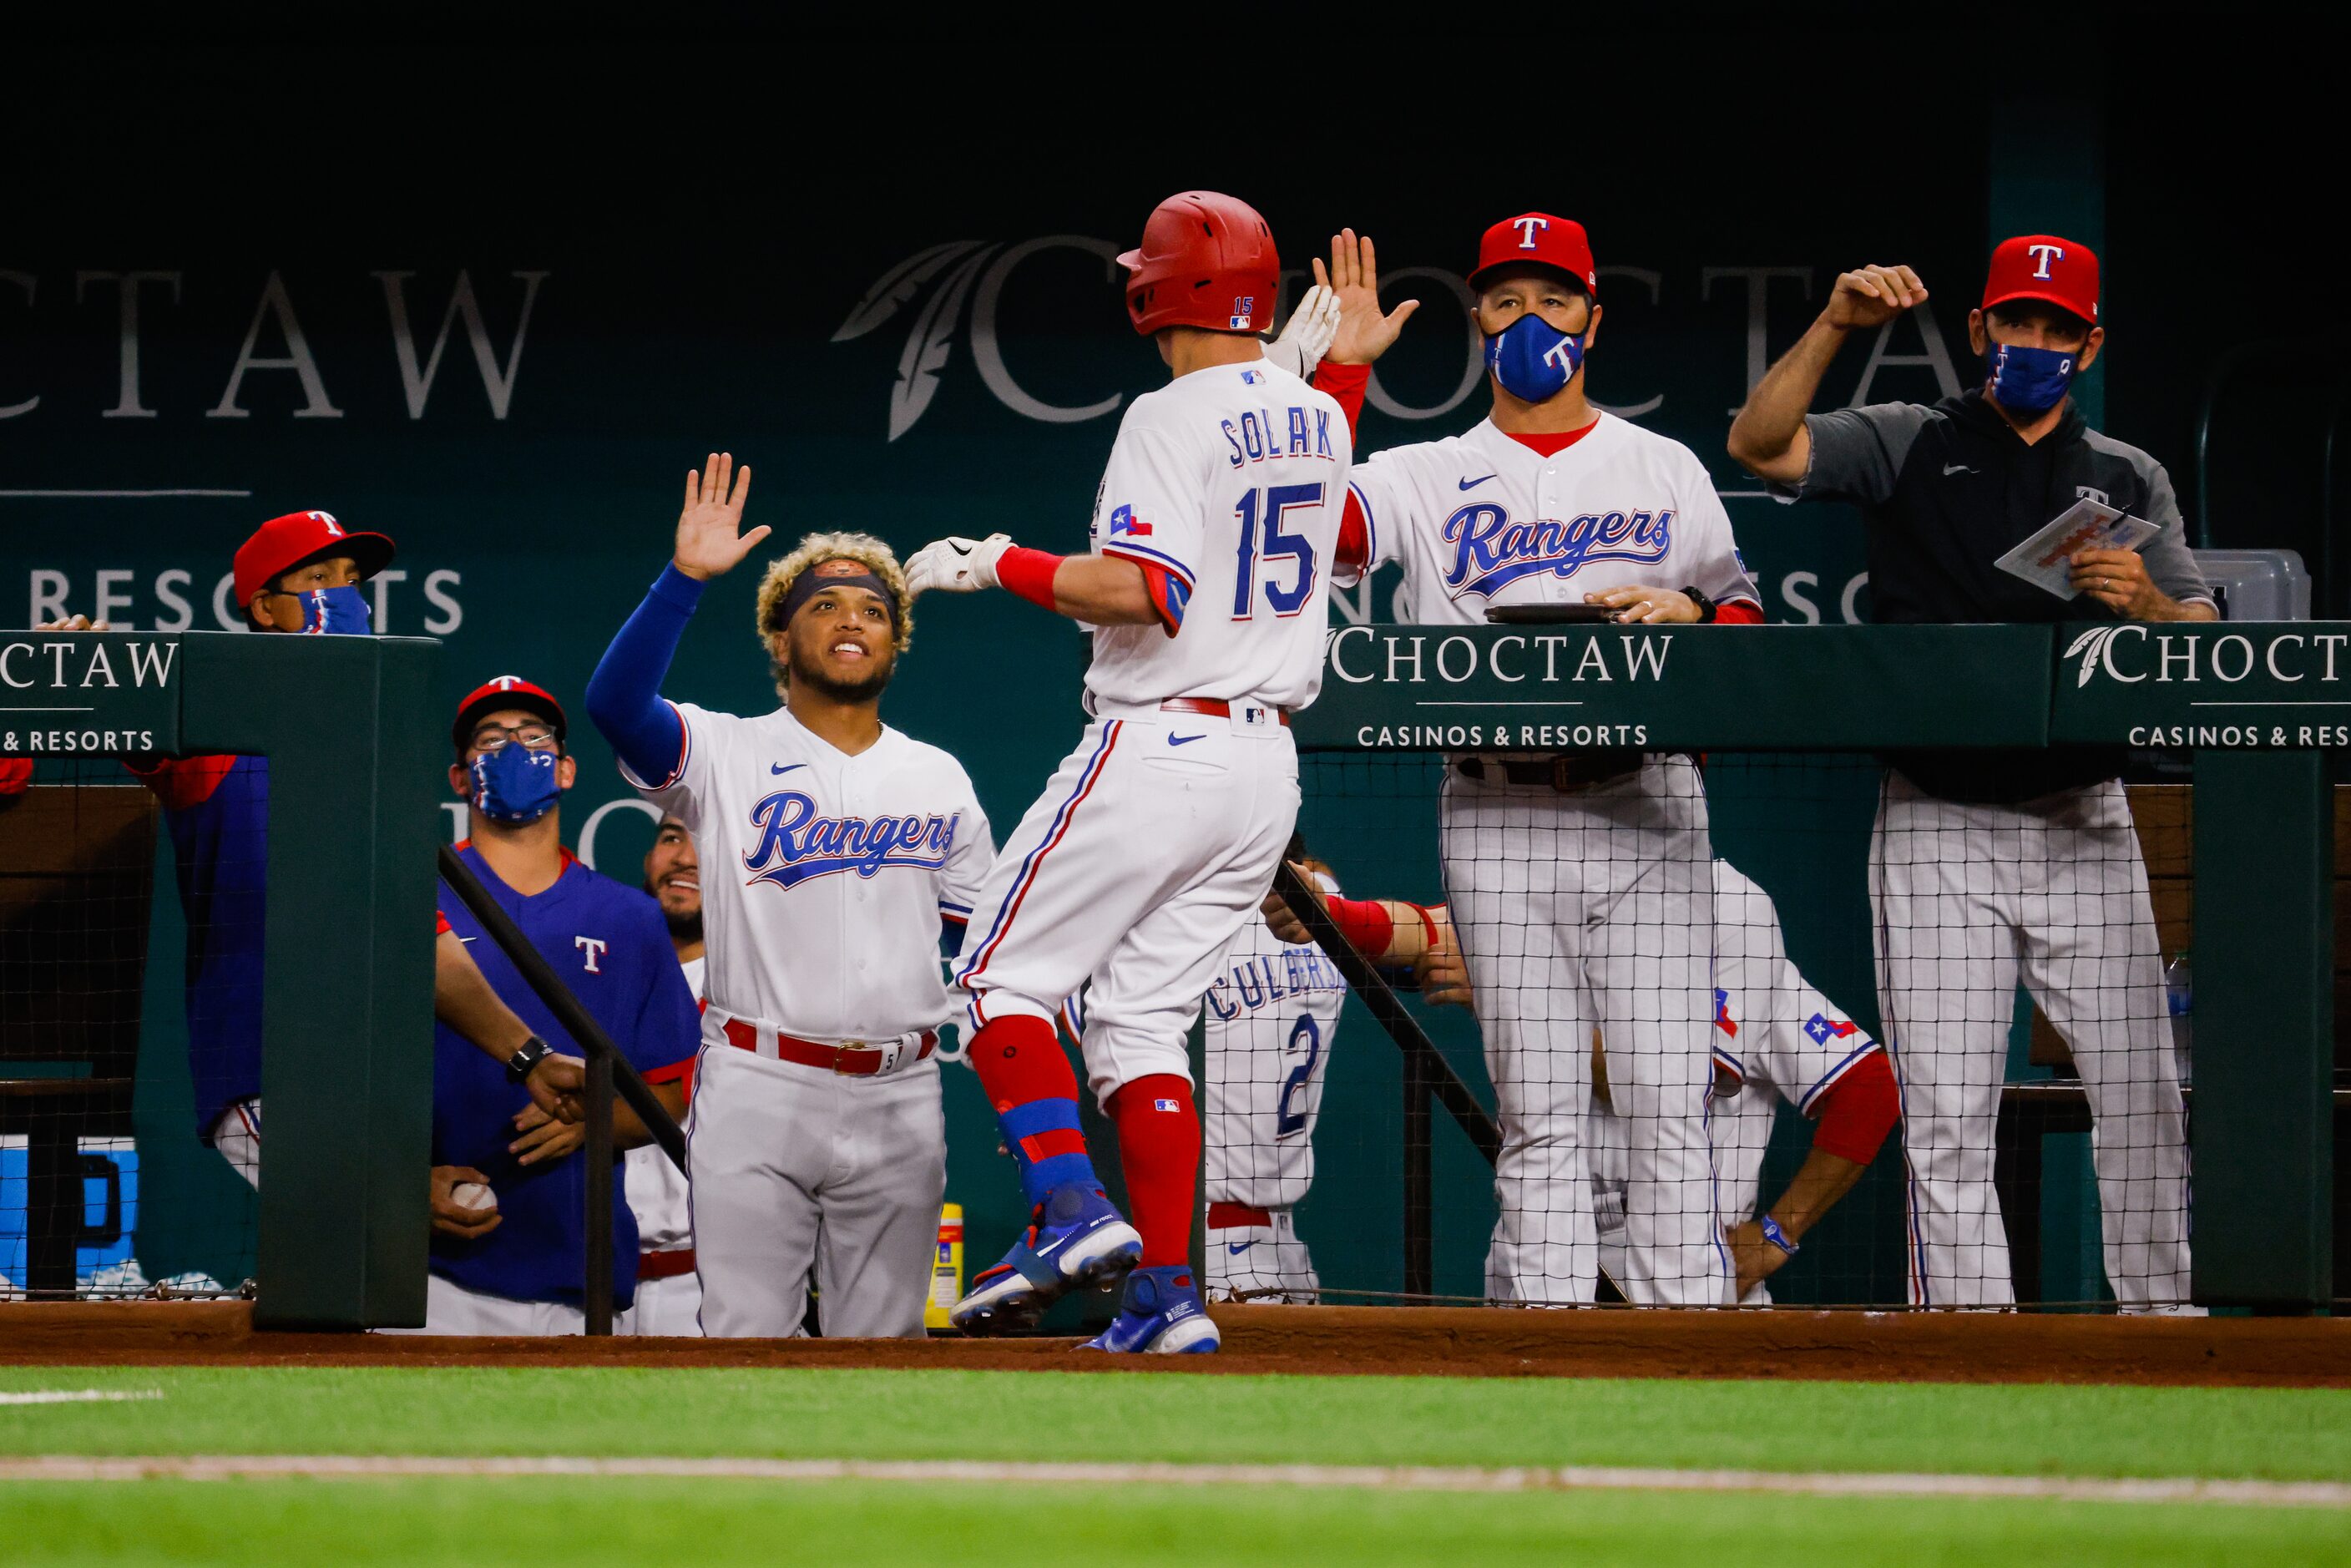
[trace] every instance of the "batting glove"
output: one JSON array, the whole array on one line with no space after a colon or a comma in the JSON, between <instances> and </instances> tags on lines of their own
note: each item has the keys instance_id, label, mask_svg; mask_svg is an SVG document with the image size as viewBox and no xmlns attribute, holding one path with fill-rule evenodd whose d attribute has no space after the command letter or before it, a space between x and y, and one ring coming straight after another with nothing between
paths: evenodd
<instances>
[{"instance_id":1,"label":"batting glove","mask_svg":"<svg viewBox=\"0 0 2351 1568\"><path fill-rule=\"evenodd\" d=\"M965 592L998 587L997 562L1013 545L1008 535L997 533L981 539L955 537L936 540L916 551L904 565L910 597L933 590Z\"/></svg>"},{"instance_id":2,"label":"batting glove","mask_svg":"<svg viewBox=\"0 0 2351 1568\"><path fill-rule=\"evenodd\" d=\"M1265 359L1304 380L1319 363L1332 340L1341 321L1342 310L1336 293L1320 284L1306 289L1280 334L1265 350Z\"/></svg>"}]
</instances>

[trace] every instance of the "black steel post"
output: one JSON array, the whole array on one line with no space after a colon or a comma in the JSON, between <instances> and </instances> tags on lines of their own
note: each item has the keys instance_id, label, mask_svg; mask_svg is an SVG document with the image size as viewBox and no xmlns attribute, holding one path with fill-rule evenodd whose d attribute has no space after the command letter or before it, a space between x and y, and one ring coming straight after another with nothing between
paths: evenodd
<instances>
[{"instance_id":1,"label":"black steel post","mask_svg":"<svg viewBox=\"0 0 2351 1568\"><path fill-rule=\"evenodd\" d=\"M613 1156L612 1126L615 1051L594 1052L586 1068L586 1144L584 1304L587 1335L608 1336L613 1332Z\"/></svg>"}]
</instances>

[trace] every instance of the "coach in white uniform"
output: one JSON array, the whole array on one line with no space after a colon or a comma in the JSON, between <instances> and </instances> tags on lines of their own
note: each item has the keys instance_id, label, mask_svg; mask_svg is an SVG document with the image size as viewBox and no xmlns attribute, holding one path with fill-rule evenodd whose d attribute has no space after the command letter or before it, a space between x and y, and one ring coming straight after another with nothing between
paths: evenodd
<instances>
[{"instance_id":1,"label":"coach in white uniform","mask_svg":"<svg viewBox=\"0 0 2351 1568\"><path fill-rule=\"evenodd\" d=\"M883 541L859 534L812 535L764 577L757 620L785 706L751 719L661 700L655 694L704 581L733 567L770 531L738 532L750 470L730 487L731 457L714 454L702 476L689 476L673 562L607 653L589 689L590 710L635 785L685 825L710 862L728 868L702 890L709 951L702 1051L689 1126L692 1216L706 1334L786 1337L799 1333L812 1266L828 1337L921 1336L946 1153L934 1033L951 1010L938 964L942 928L958 933L993 856L993 840L967 774L952 757L883 725L878 703L911 633L904 574Z\"/></svg>"},{"instance_id":2,"label":"coach in white uniform","mask_svg":"<svg viewBox=\"0 0 2351 1568\"><path fill-rule=\"evenodd\" d=\"M1638 1304L1718 1305L1729 1300L1731 1269L1717 1218L1707 1121L1710 1080L1712 861L1704 790L1692 758L1627 751L1455 758L1442 797L1441 849L1455 928L1469 967L1504 1140L1496 1170L1499 1212L1488 1266L1488 1292L1499 1300L1562 1305L1593 1301L1599 1271L1583 1124L1591 1092L1589 1031L1597 1024L1629 1144L1626 1296ZM1492 388L1492 413L1464 435L1379 452L1354 469L1340 567L1401 564L1397 618L1420 624L1481 624L1493 604L1599 604L1642 624L1761 619L1759 602L1705 467L1682 445L1591 406L1583 365L1601 321L1594 262L1580 224L1531 212L1489 228L1471 276ZM1349 233L1333 241L1334 284L1346 314L1316 381L1354 410L1372 361L1393 341L1405 310L1381 316L1369 245Z\"/></svg>"},{"instance_id":3,"label":"coach in white uniform","mask_svg":"<svg viewBox=\"0 0 2351 1568\"><path fill-rule=\"evenodd\" d=\"M1921 1305L2004 1305L2015 1298L1993 1175L1996 1132L2016 984L2021 976L2070 1048L2091 1105L2106 1275L2125 1311L2184 1306L2189 1291L2187 1152L2147 883L2114 749L1925 752L1888 757L1870 859L1882 1017L1902 1093L1910 1198L1910 1300ZM2216 619L2216 610L2183 540L2184 527L2168 475L2150 456L2089 428L2066 389L2101 350L2096 256L2062 235L2022 235L1996 248L1981 305L1969 314L1970 342L1988 361L1983 384L1931 406L1894 402L1807 414L1823 376L1850 331L1879 327L1928 297L1911 268L1870 267L1840 276L1822 317L1761 381L1732 427L1730 454L1784 497L1857 504L1866 529L1873 619L1882 622L2066 622ZM2144 551L2085 550L2073 557L2073 599L2062 599L1997 568L1996 559L2087 495L2160 527Z\"/></svg>"}]
</instances>

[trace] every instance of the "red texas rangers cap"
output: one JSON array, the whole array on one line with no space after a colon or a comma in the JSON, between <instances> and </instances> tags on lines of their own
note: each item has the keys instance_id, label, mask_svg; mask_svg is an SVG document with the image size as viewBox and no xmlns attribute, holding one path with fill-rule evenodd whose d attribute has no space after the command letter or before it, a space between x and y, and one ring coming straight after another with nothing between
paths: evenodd
<instances>
[{"instance_id":1,"label":"red texas rangers cap","mask_svg":"<svg viewBox=\"0 0 2351 1568\"><path fill-rule=\"evenodd\" d=\"M264 523L236 551L233 561L235 591L239 606L248 605L256 593L284 573L320 557L349 554L357 563L362 577L371 577L392 560L396 546L391 538L376 532L349 533L329 512L314 510L284 515Z\"/></svg>"},{"instance_id":2,"label":"red texas rangers cap","mask_svg":"<svg viewBox=\"0 0 2351 1568\"><path fill-rule=\"evenodd\" d=\"M499 675L477 687L463 699L452 723L452 742L461 753L470 746L475 727L485 714L514 708L531 713L551 725L559 742L566 737L568 723L564 711L555 697L544 688L515 675Z\"/></svg>"},{"instance_id":3,"label":"red texas rangers cap","mask_svg":"<svg viewBox=\"0 0 2351 1568\"><path fill-rule=\"evenodd\" d=\"M1596 299L1596 269L1585 230L1580 223L1546 214L1531 212L1498 223L1484 232L1477 267L1467 277L1472 289L1484 287L1481 280L1491 269L1513 263L1538 263L1555 267L1578 281Z\"/></svg>"},{"instance_id":4,"label":"red texas rangers cap","mask_svg":"<svg viewBox=\"0 0 2351 1568\"><path fill-rule=\"evenodd\" d=\"M1987 309L2011 299L2029 298L2053 303L2095 325L2098 322L2099 260L2090 247L2052 235L2027 235L2002 241L1993 252L1981 306Z\"/></svg>"}]
</instances>

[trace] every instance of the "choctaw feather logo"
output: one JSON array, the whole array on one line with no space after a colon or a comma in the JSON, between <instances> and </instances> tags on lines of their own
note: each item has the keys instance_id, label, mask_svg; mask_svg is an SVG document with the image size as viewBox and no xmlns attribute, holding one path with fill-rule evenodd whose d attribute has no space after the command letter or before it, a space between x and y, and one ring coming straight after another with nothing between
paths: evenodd
<instances>
[{"instance_id":1,"label":"choctaw feather logo","mask_svg":"<svg viewBox=\"0 0 2351 1568\"><path fill-rule=\"evenodd\" d=\"M2099 665L2100 655L2105 651L2106 644L2125 627L2115 625L2100 625L2085 631L2068 646L2064 656L2067 658L2080 656L2082 662L2077 674L2077 689L2087 685Z\"/></svg>"},{"instance_id":2,"label":"choctaw feather logo","mask_svg":"<svg viewBox=\"0 0 2351 1568\"><path fill-rule=\"evenodd\" d=\"M936 393L939 375L949 361L963 305L981 267L1000 246L979 241L956 241L928 247L888 270L868 291L831 339L836 343L861 338L891 319L935 277L945 272L945 278L916 316L900 358L890 398L888 439L895 441L917 422Z\"/></svg>"}]
</instances>

